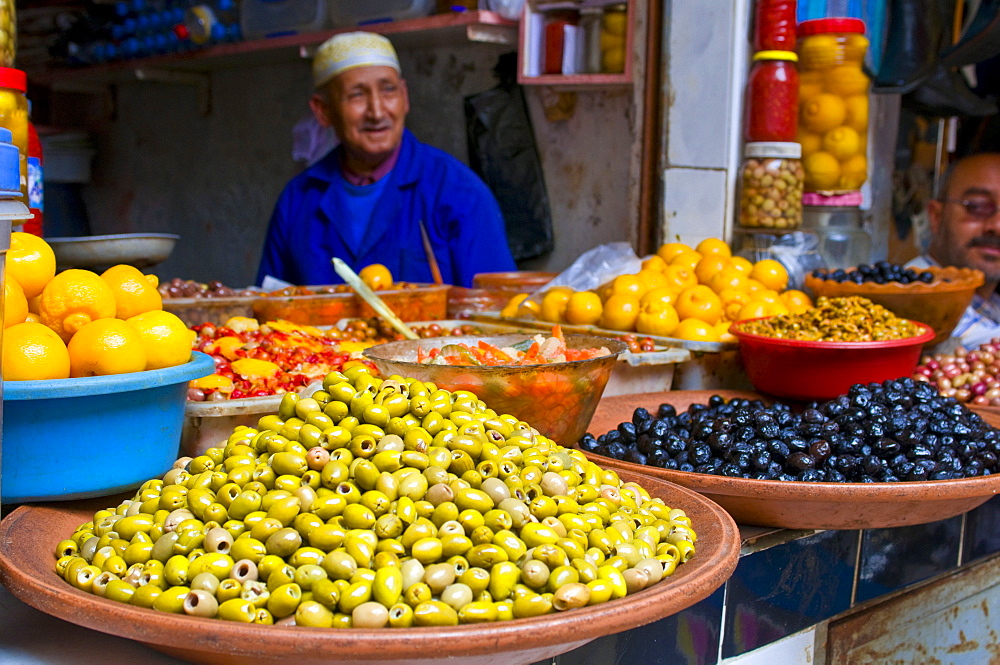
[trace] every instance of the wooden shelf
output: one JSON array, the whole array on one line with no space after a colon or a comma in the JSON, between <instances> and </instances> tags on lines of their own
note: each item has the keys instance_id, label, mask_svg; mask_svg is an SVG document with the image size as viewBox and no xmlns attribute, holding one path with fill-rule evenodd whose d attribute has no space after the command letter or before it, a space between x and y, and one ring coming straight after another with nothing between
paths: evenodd
<instances>
[{"instance_id":1,"label":"wooden shelf","mask_svg":"<svg viewBox=\"0 0 1000 665\"><path fill-rule=\"evenodd\" d=\"M506 19L492 11L476 10L466 12L442 14L428 17L355 26L218 45L189 52L118 61L105 64L77 67L55 66L27 72L31 81L57 89L72 90L119 82L141 80L165 80L164 71L179 74L178 83L187 73L196 74L224 68L250 67L311 58L314 48L333 35L361 29L389 36L397 48L412 48L458 44L472 42L517 45L517 23Z\"/></svg>"}]
</instances>

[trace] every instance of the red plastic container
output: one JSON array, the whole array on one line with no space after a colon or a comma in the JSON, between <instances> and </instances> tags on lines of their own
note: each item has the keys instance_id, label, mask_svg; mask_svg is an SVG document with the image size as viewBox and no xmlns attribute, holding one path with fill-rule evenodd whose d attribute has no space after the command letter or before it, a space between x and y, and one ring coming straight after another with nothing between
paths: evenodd
<instances>
[{"instance_id":1,"label":"red plastic container","mask_svg":"<svg viewBox=\"0 0 1000 665\"><path fill-rule=\"evenodd\" d=\"M858 383L870 383L911 376L920 358L922 347L934 339L934 330L926 324L915 322L923 331L920 336L895 340L870 342L826 342L780 339L747 333L740 330L740 326L748 320L735 322L729 330L738 340L744 368L755 389L766 394L794 400L827 400L848 392L851 386Z\"/></svg>"},{"instance_id":2,"label":"red plastic container","mask_svg":"<svg viewBox=\"0 0 1000 665\"><path fill-rule=\"evenodd\" d=\"M744 125L744 137L747 142L796 142L798 127L799 78L796 63L799 57L792 51L762 51L753 55L754 63L748 78L747 87L746 114Z\"/></svg>"}]
</instances>

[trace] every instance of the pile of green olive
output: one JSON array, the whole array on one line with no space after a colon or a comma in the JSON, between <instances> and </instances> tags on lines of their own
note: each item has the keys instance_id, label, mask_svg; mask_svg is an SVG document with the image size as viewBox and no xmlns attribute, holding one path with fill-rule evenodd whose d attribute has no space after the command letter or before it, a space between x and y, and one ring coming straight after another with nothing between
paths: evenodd
<instances>
[{"instance_id":1,"label":"pile of green olive","mask_svg":"<svg viewBox=\"0 0 1000 665\"><path fill-rule=\"evenodd\" d=\"M226 441L195 458L182 458L160 479L147 480L130 500L96 514L56 547L56 571L74 587L108 599L161 611L249 623L364 628L456 625L537 616L621 598L662 580L694 554L696 534L683 510L669 507L634 483L622 483L615 472L598 467L577 450L564 449L512 416L496 414L470 392L440 390L434 384L396 376L382 380L360 366L326 376L322 390L307 399L285 394L277 414L262 417L255 428L237 427Z\"/></svg>"}]
</instances>

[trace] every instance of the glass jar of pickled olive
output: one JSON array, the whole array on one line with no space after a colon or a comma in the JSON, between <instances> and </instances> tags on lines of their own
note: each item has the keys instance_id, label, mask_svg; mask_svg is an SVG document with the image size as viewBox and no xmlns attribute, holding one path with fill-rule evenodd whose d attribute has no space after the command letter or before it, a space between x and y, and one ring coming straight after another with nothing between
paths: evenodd
<instances>
[{"instance_id":1,"label":"glass jar of pickled olive","mask_svg":"<svg viewBox=\"0 0 1000 665\"><path fill-rule=\"evenodd\" d=\"M802 221L802 202L804 174L800 159L801 149L798 143L784 142L753 142L745 145L740 184L740 196L739 225L746 228L791 229L799 227Z\"/></svg>"},{"instance_id":2,"label":"glass jar of pickled olive","mask_svg":"<svg viewBox=\"0 0 1000 665\"><path fill-rule=\"evenodd\" d=\"M805 192L851 191L859 189L867 178L867 160L866 156L870 82L862 68L868 45L863 21L851 18L829 18L802 22L798 27L799 83L799 115L798 140L802 146L803 162L806 175Z\"/></svg>"},{"instance_id":3,"label":"glass jar of pickled olive","mask_svg":"<svg viewBox=\"0 0 1000 665\"><path fill-rule=\"evenodd\" d=\"M0 67L13 67L15 59L17 42L16 13L14 0L0 0Z\"/></svg>"},{"instance_id":4,"label":"glass jar of pickled olive","mask_svg":"<svg viewBox=\"0 0 1000 665\"><path fill-rule=\"evenodd\" d=\"M28 202L27 181L28 123L28 103L25 95L27 88L27 78L24 71L7 67L0 67L0 127L5 127L11 131L14 145L18 148L19 154L20 187L24 203Z\"/></svg>"},{"instance_id":5,"label":"glass jar of pickled olive","mask_svg":"<svg viewBox=\"0 0 1000 665\"><path fill-rule=\"evenodd\" d=\"M755 142L773 141L782 142L794 142L797 131L797 120L799 81L796 67L797 55L790 51L761 51L753 55L754 62L747 81L747 95L745 107L744 136L746 141Z\"/></svg>"}]
</instances>

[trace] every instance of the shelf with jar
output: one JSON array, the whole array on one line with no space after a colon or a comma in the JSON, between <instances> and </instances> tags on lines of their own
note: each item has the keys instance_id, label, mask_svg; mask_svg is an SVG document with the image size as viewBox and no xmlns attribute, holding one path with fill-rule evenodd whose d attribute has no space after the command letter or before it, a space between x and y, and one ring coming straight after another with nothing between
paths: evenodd
<instances>
[{"instance_id":1,"label":"shelf with jar","mask_svg":"<svg viewBox=\"0 0 1000 665\"><path fill-rule=\"evenodd\" d=\"M50 65L27 72L33 82L59 88L73 89L88 83L109 83L155 77L143 74L150 71L203 72L232 67L251 67L309 58L316 47L334 34L356 30L365 30L382 34L390 38L399 49L469 43L517 44L517 22L505 18L497 12L485 10L469 10L406 19L301 32L276 36L213 44L195 50L127 59L81 66Z\"/></svg>"},{"instance_id":2,"label":"shelf with jar","mask_svg":"<svg viewBox=\"0 0 1000 665\"><path fill-rule=\"evenodd\" d=\"M545 2L527 0L521 20L519 39L519 63L518 82L524 85L544 85L584 87L632 85L632 64L635 0L592 0Z\"/></svg>"}]
</instances>

